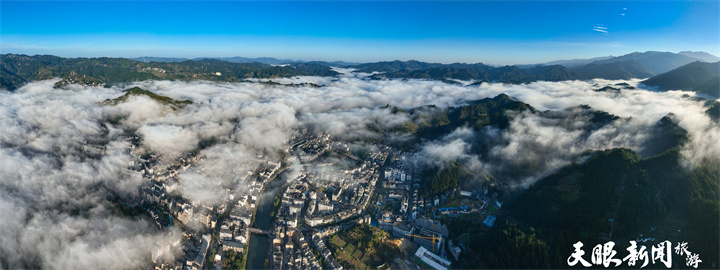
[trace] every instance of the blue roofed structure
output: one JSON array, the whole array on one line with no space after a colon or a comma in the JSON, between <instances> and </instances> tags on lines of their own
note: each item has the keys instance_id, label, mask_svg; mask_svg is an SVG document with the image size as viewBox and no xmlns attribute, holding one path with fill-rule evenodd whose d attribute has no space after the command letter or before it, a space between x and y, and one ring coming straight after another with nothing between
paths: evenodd
<instances>
[{"instance_id":1,"label":"blue roofed structure","mask_svg":"<svg viewBox=\"0 0 720 270\"><path fill-rule=\"evenodd\" d=\"M491 215L489 215L484 219L483 224L484 225L491 228L493 227L496 220L496 217Z\"/></svg>"}]
</instances>

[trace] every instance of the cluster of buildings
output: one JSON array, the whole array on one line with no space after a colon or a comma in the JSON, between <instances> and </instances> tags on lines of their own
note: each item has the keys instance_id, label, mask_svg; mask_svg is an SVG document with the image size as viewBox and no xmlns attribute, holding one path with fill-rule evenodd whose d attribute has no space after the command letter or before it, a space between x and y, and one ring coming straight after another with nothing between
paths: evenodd
<instances>
[{"instance_id":1,"label":"cluster of buildings","mask_svg":"<svg viewBox=\"0 0 720 270\"><path fill-rule=\"evenodd\" d=\"M139 71L146 72L153 72L166 73L166 70L162 69L163 68L151 67L146 67L139 69Z\"/></svg>"},{"instance_id":2,"label":"cluster of buildings","mask_svg":"<svg viewBox=\"0 0 720 270\"><path fill-rule=\"evenodd\" d=\"M272 243L272 269L308 269L317 270L322 269L322 266L313 253L311 248L303 232L292 227L282 226L275 226Z\"/></svg>"},{"instance_id":3,"label":"cluster of buildings","mask_svg":"<svg viewBox=\"0 0 720 270\"><path fill-rule=\"evenodd\" d=\"M191 152L169 163L159 161L160 156L146 151L141 146L142 140L137 134L126 138L130 143L129 152L136 158L128 164L129 173L134 173L146 180L146 184L142 186L135 192L121 196L124 202L130 206L140 206L147 211L154 220L159 230L179 225L182 230L184 241L165 245L152 255L152 259L158 269L202 269L205 265L209 250L215 248L220 251L216 256L221 260L223 253L231 250L238 253L246 253L250 231L250 226L262 188L281 170L281 164L266 160L259 156L254 170L234 173L243 175L238 180L242 185L226 188L224 194L218 194L222 201L214 205L205 205L198 201L191 201L182 196L179 188L182 184L176 175L188 170L196 170L201 172L205 169L195 165L204 160L199 155L199 150ZM166 259L170 253L181 254L171 261ZM215 231L219 237L215 239L211 236ZM221 215L225 218L218 220Z\"/></svg>"},{"instance_id":4,"label":"cluster of buildings","mask_svg":"<svg viewBox=\"0 0 720 270\"><path fill-rule=\"evenodd\" d=\"M105 87L106 83L94 78L84 75L79 75L73 71L72 71L70 75L62 80L55 83L54 86L55 88L59 88L67 85L76 84L84 86L101 87Z\"/></svg>"},{"instance_id":5,"label":"cluster of buildings","mask_svg":"<svg viewBox=\"0 0 720 270\"><path fill-rule=\"evenodd\" d=\"M201 236L198 242L194 244L190 243L186 244L183 250L187 259L186 262L186 267L189 269L202 269L204 265L211 240L210 234L206 234Z\"/></svg>"},{"instance_id":6,"label":"cluster of buildings","mask_svg":"<svg viewBox=\"0 0 720 270\"><path fill-rule=\"evenodd\" d=\"M152 254L153 261L160 268L187 269L202 269L208 259L208 249L219 250L217 259L221 261L224 252L247 253L251 232L270 235L269 264L276 269L343 269L324 242L328 237L356 224L368 223L389 232L395 237L408 239L420 247L414 255L427 266L437 269L448 269L451 263L444 258L447 249L458 260L462 247L453 245L447 227L437 220L443 216L454 218L464 214L477 215L488 229L494 225L496 212L502 207L502 203L489 196L487 186L478 191L454 189L433 197L424 197L419 194L421 166L414 163L414 154L401 152L385 146L374 145L360 158L352 154L348 145L332 140L328 134L314 135L303 129L293 137L285 150L289 155L285 162L303 164L303 170L295 175L281 190L275 216L270 229L266 231L250 228L262 189L281 171L282 165L259 157L254 170L241 172L241 187L227 187L220 204L206 205L188 200L180 195L177 174L187 170L204 170L194 165L201 161L197 151L191 152L165 167L159 168L158 156L146 152L136 155L137 159L129 164L130 170L149 181L137 191L122 198L130 206L140 205L151 215L159 229L180 225L184 233L183 242L166 245L159 251ZM173 250L182 250L181 256L170 262L162 258ZM141 139L136 135L128 138L131 143L129 151L134 152ZM327 163L326 155L330 155L344 164Z\"/></svg>"},{"instance_id":7,"label":"cluster of buildings","mask_svg":"<svg viewBox=\"0 0 720 270\"><path fill-rule=\"evenodd\" d=\"M445 240L448 236L449 232L447 226L439 223L439 221L428 218L421 217L410 222L403 221L401 217L394 218L389 211L384 213L382 217L378 222L378 227L390 233L397 238L406 238L410 239L415 243L428 249L433 252L442 252L444 246Z\"/></svg>"},{"instance_id":8,"label":"cluster of buildings","mask_svg":"<svg viewBox=\"0 0 720 270\"><path fill-rule=\"evenodd\" d=\"M372 181L369 183L356 183L352 186L344 181L343 182L327 186L327 190L332 194L329 196L323 192L317 190L310 192L309 205L304 216L305 224L310 227L315 227L331 223L337 223L355 217L362 215L364 209L368 202L373 190Z\"/></svg>"},{"instance_id":9,"label":"cluster of buildings","mask_svg":"<svg viewBox=\"0 0 720 270\"><path fill-rule=\"evenodd\" d=\"M313 234L312 239L313 243L325 261L328 269L333 270L342 270L343 268L334 258L330 250L326 245L323 239L320 235L316 233L317 234Z\"/></svg>"},{"instance_id":10,"label":"cluster of buildings","mask_svg":"<svg viewBox=\"0 0 720 270\"><path fill-rule=\"evenodd\" d=\"M379 168L384 165L389 153L388 148L378 147L377 151L372 151L362 160L350 153L348 145L331 140L328 134L313 135L304 130L295 136L288 150L293 154L288 160L295 158L303 164L308 164L311 169L298 178L298 183L305 183L289 189L283 194L283 202L287 202L287 222L291 223L301 215L305 226L314 227L341 222L362 215L365 208L368 204L376 186L379 176ZM333 170L336 164L327 164L313 161L328 151L332 151L337 155L356 164L352 168L341 170ZM331 168L331 172L327 172L326 168Z\"/></svg>"},{"instance_id":11,"label":"cluster of buildings","mask_svg":"<svg viewBox=\"0 0 720 270\"><path fill-rule=\"evenodd\" d=\"M297 221L303 218L302 211L309 211L305 202L314 202L318 193L304 174L290 184L282 193L277 215L273 226L272 253L273 269L342 269L339 263L337 263L322 239L333 233L340 231L341 226L332 226L323 230L318 230ZM370 216L354 220L354 224L369 222ZM318 257L322 258L323 265L318 261ZM306 240L306 235L312 236ZM307 245L309 240L313 245ZM328 209L322 211L332 211ZM313 248L317 254L313 253Z\"/></svg>"},{"instance_id":12,"label":"cluster of buildings","mask_svg":"<svg viewBox=\"0 0 720 270\"><path fill-rule=\"evenodd\" d=\"M298 229L299 219L309 197L308 187L308 183L297 179L302 179L304 175L300 175L285 188L280 197L276 218L273 223L272 256L272 261L273 269L322 269L322 266L313 253L311 247L305 237L304 233Z\"/></svg>"},{"instance_id":13,"label":"cluster of buildings","mask_svg":"<svg viewBox=\"0 0 720 270\"><path fill-rule=\"evenodd\" d=\"M451 255L457 260L465 247L461 245L454 245L452 240L448 238L449 232L447 227L437 220L446 217L452 219L465 215L471 215L476 220L482 221L481 226L488 229L493 228L497 213L502 207L502 203L489 194L489 185L482 186L479 190L465 190L458 188L451 189L435 196L425 197L420 194L420 180L421 166L417 165L415 154L396 151L391 151L391 157L388 163L383 169L378 186L382 188L377 200L373 201L377 210L374 214L376 227L391 233L395 237L408 239L419 246L417 257L428 267L438 269L447 269L451 263L446 258Z\"/></svg>"},{"instance_id":14,"label":"cluster of buildings","mask_svg":"<svg viewBox=\"0 0 720 270\"><path fill-rule=\"evenodd\" d=\"M302 163L307 163L313 161L332 148L330 136L329 134L314 135L310 133L305 128L291 138L292 142L285 150L289 152L292 151L295 155L288 158L288 162L293 162L298 159ZM340 142L335 144L340 145Z\"/></svg>"},{"instance_id":15,"label":"cluster of buildings","mask_svg":"<svg viewBox=\"0 0 720 270\"><path fill-rule=\"evenodd\" d=\"M217 232L217 241L209 241L213 246L217 246L219 251L215 258L218 264L222 261L224 252L231 251L244 254L247 250L246 246L248 242L252 228L250 226L257 202L263 187L271 180L273 175L280 169L280 164L267 161L263 161L258 164L255 170L247 172L247 177L240 182L245 183L242 187L243 191L227 189L223 201L217 205L211 206L188 204L183 204L182 211L173 212L173 214L184 226L200 227L205 228L198 231L190 230L185 232L188 239L196 239L199 232ZM199 246L191 241L185 243L185 269L202 269L204 265L199 261L200 256L188 251L198 250L202 257L206 258L207 249L201 248L207 244L203 235ZM220 214L225 217L218 221Z\"/></svg>"},{"instance_id":16,"label":"cluster of buildings","mask_svg":"<svg viewBox=\"0 0 720 270\"><path fill-rule=\"evenodd\" d=\"M334 164L323 164L317 158L330 151L347 159L356 161L356 166L351 169L341 170L332 170L326 173L322 170L309 170L296 175L281 191L277 214L272 226L272 264L274 269L343 269L336 261L322 239L330 231L338 231L339 226L333 226L334 230L318 230L313 228L333 223L342 223L355 218L354 223L369 221L371 216L361 217L373 191L378 178L378 169L385 161L388 153L369 153L370 159L361 160L350 153L348 146L331 140L329 136L324 134L317 136L302 131L294 137L287 150L291 155L286 161L299 162L313 168L335 168ZM306 240L306 236L312 237Z\"/></svg>"}]
</instances>

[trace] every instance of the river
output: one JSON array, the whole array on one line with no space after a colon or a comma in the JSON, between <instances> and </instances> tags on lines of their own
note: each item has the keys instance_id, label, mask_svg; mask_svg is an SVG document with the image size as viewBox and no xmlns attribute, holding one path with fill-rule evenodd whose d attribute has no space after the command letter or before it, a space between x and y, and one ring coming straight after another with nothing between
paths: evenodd
<instances>
[{"instance_id":1,"label":"river","mask_svg":"<svg viewBox=\"0 0 720 270\"><path fill-rule=\"evenodd\" d=\"M271 218L271 213L274 209L274 200L282 185L284 172L269 182L267 187L259 198L258 206L253 227L264 230L270 230L272 221ZM271 246L269 237L265 235L255 234L251 234L249 241L246 269L264 269L265 259L268 257L270 245Z\"/></svg>"}]
</instances>

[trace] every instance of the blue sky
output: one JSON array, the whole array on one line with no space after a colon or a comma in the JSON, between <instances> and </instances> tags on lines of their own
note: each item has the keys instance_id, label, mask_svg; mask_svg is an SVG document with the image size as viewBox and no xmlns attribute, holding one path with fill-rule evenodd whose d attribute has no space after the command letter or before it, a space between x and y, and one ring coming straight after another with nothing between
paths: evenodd
<instances>
[{"instance_id":1,"label":"blue sky","mask_svg":"<svg viewBox=\"0 0 720 270\"><path fill-rule=\"evenodd\" d=\"M449 63L454 62L481 62L495 64L513 64L534 63L562 59L585 58L650 50L678 52L683 50L704 51L720 55L720 1L631 1L521 1L517 2L499 1L419 2L403 1L381 2L322 1L306 2L297 1L281 2L228 1L208 2L180 1L82 1L74 2L52 1L4 1L0 2L0 38L2 53L50 54L68 57L110 56L115 57L158 56L169 57L270 57L307 60L339 60L361 62L399 59Z\"/></svg>"}]
</instances>

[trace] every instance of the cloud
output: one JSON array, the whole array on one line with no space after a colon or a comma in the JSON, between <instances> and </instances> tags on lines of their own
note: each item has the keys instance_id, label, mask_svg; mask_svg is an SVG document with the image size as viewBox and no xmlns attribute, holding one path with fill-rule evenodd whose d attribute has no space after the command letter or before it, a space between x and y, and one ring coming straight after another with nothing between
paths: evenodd
<instances>
[{"instance_id":1,"label":"cloud","mask_svg":"<svg viewBox=\"0 0 720 270\"><path fill-rule=\"evenodd\" d=\"M171 159L176 159L183 153L188 152L195 149L199 140L197 134L188 129L173 125L163 124L158 124L154 125L144 125L137 131L143 137L143 145L147 146L152 151L163 155Z\"/></svg>"},{"instance_id":2,"label":"cloud","mask_svg":"<svg viewBox=\"0 0 720 270\"><path fill-rule=\"evenodd\" d=\"M720 147L715 143L720 135L720 128L706 114L703 102L693 99L694 93L680 91L658 92L640 89L611 92L593 91L606 85L613 85L619 81L594 80L588 81L539 82L519 85L485 84L475 88L476 93L489 97L504 93L533 106L542 112L536 113L524 113L517 116L504 131L492 126L480 130L472 140L464 140L465 144L460 147L460 142L446 139L425 145L422 151L429 152L442 143L448 153L484 153L483 155L475 154L482 166L477 167L484 171L489 171L500 180L524 187L572 162L581 162L590 151L624 147L643 153L654 134L654 125L669 113L674 113L680 126L689 132L690 141L683 149L683 154L693 167L704 160L720 158ZM605 111L621 118L601 126L595 125L590 121L594 110ZM469 151L465 148L470 141L481 145ZM591 106L592 110L579 108L580 103ZM637 86L639 80L629 80L629 84ZM454 154L461 160L470 160L462 155ZM465 152L454 151L461 149Z\"/></svg>"},{"instance_id":3,"label":"cloud","mask_svg":"<svg viewBox=\"0 0 720 270\"><path fill-rule=\"evenodd\" d=\"M606 30L597 28L594 28L591 30L607 34L610 33Z\"/></svg>"},{"instance_id":4,"label":"cloud","mask_svg":"<svg viewBox=\"0 0 720 270\"><path fill-rule=\"evenodd\" d=\"M445 162L457 160L465 157L468 155L468 151L470 147L466 142L461 139L455 139L443 144L435 142L430 143L425 146L422 153L426 155L426 160L429 160L439 162Z\"/></svg>"},{"instance_id":5,"label":"cloud","mask_svg":"<svg viewBox=\"0 0 720 270\"><path fill-rule=\"evenodd\" d=\"M99 106L98 102L118 94L113 89L87 88L72 90L57 90L52 88L52 80L29 84L14 93L0 92L0 111L3 115L0 125L4 131L0 140L0 214L4 217L0 223L0 268L141 268L147 265L147 254L172 240L180 239L180 235L172 230L169 234L159 233L147 221L119 216L113 212L115 193L135 190L143 180L127 169L130 158L126 150L128 146L121 134L103 124L106 118L119 112L116 108Z\"/></svg>"},{"instance_id":6,"label":"cloud","mask_svg":"<svg viewBox=\"0 0 720 270\"><path fill-rule=\"evenodd\" d=\"M609 29L603 26L597 26L597 25L592 28L593 31L599 32L606 35L607 34L609 34Z\"/></svg>"},{"instance_id":7,"label":"cloud","mask_svg":"<svg viewBox=\"0 0 720 270\"><path fill-rule=\"evenodd\" d=\"M658 92L642 89L599 92L593 90L619 82L606 80L547 82L514 85L495 83L467 86L424 80L373 80L347 73L337 78L300 77L282 80L294 83L307 82L322 83L322 87L299 86L294 87L252 83L227 83L152 81L129 84L177 99L190 99L195 103L175 111L144 97L134 97L116 106L101 106L99 102L120 96L122 88L72 87L68 90L52 88L54 80L30 83L14 92L0 92L0 197L0 252L0 265L4 268L146 268L148 253L160 245L180 238L178 232L158 232L149 221L114 215L116 194L132 193L147 181L127 167L136 158L129 150L128 135L136 133L143 139L139 152L148 151L166 158L160 162L167 165L175 158L199 148L199 161L189 169L179 172L180 193L187 198L211 204L220 201L226 188L246 186L248 172L266 159L277 160L296 130L305 128L327 133L338 139L359 141L394 136L383 132L411 120L408 115L378 108L389 104L406 110L429 104L445 108L504 93L533 106L542 112L518 114L504 130L492 126L479 129L459 127L440 140L421 142L416 150L425 163L439 166L448 159L458 161L474 172L490 172L500 181L525 185L572 162L580 160L590 151L616 147L626 147L641 151L654 124L668 113L674 113L680 126L688 131L690 140L682 151L691 167L709 158L720 158L720 129L704 112L703 102L693 99L693 93L680 91ZM579 108L580 103L622 117L604 125L592 125L592 110ZM629 84L638 87L638 80L629 80Z\"/></svg>"}]
</instances>

